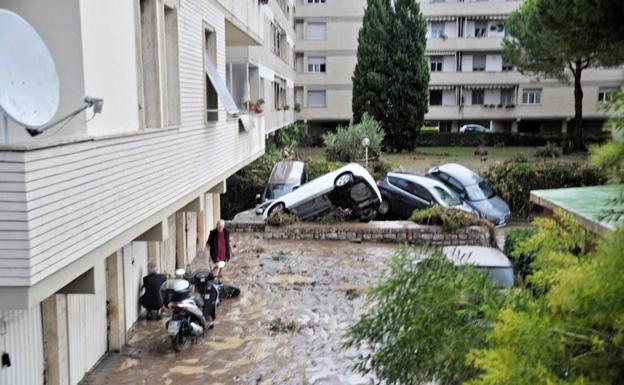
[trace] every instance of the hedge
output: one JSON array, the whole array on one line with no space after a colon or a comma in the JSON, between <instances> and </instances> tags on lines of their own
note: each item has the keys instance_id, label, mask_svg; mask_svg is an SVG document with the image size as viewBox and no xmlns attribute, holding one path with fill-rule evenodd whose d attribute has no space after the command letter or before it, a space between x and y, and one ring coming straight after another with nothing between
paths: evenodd
<instances>
[{"instance_id":1,"label":"hedge","mask_svg":"<svg viewBox=\"0 0 624 385\"><path fill-rule=\"evenodd\" d=\"M549 143L560 145L570 141L570 137L562 135L549 135L506 133L463 133L455 132L451 133L447 132L440 133L432 132L421 132L417 137L417 141L416 145L422 147L475 147L479 145L490 146L534 147L545 146ZM587 144L604 143L608 138L608 134L587 136L583 140Z\"/></svg>"},{"instance_id":2,"label":"hedge","mask_svg":"<svg viewBox=\"0 0 624 385\"><path fill-rule=\"evenodd\" d=\"M501 164L491 166L483 173L483 177L489 182L495 193L503 198L510 206L512 217L529 217L536 209L530 202L530 190L599 185L606 183L607 179L602 172L583 163L561 162L554 161L537 164L507 161Z\"/></svg>"}]
</instances>

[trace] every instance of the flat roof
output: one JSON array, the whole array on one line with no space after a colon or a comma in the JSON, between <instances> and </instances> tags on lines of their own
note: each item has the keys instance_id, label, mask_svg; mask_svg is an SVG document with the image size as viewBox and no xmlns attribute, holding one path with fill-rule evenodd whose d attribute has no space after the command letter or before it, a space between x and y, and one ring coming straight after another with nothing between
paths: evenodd
<instances>
[{"instance_id":1,"label":"flat roof","mask_svg":"<svg viewBox=\"0 0 624 385\"><path fill-rule=\"evenodd\" d=\"M624 185L604 185L596 186L541 190L532 190L530 196L530 201L535 204L550 210L558 208L573 215L585 229L597 234L603 235L614 230L619 225L624 223L624 218L620 218L619 221L615 221L611 218L605 218L605 214L611 209L615 208L624 209L624 205L615 206L610 202L624 191Z\"/></svg>"}]
</instances>

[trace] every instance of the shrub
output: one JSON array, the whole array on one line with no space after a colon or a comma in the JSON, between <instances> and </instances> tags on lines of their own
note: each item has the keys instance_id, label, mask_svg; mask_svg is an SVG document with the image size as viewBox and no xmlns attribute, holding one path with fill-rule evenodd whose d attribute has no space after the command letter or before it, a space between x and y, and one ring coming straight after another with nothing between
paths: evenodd
<instances>
[{"instance_id":1,"label":"shrub","mask_svg":"<svg viewBox=\"0 0 624 385\"><path fill-rule=\"evenodd\" d=\"M274 210L268 218L267 217L266 223L271 226L278 226L278 227L291 225L299 222L298 217L292 214L282 211Z\"/></svg>"},{"instance_id":2,"label":"shrub","mask_svg":"<svg viewBox=\"0 0 624 385\"><path fill-rule=\"evenodd\" d=\"M517 277L519 282L525 282L527 276L531 274L532 270L531 267L534 257L533 253L524 252L518 249L518 245L523 243L536 234L537 230L535 227L527 227L525 228L513 228L506 231L505 240L504 254L508 256L513 265Z\"/></svg>"},{"instance_id":3,"label":"shrub","mask_svg":"<svg viewBox=\"0 0 624 385\"><path fill-rule=\"evenodd\" d=\"M394 166L393 164L382 160L379 160L372 162L372 175L375 180L378 180L386 176L388 172L390 172L393 170Z\"/></svg>"},{"instance_id":4,"label":"shrub","mask_svg":"<svg viewBox=\"0 0 624 385\"><path fill-rule=\"evenodd\" d=\"M501 164L493 165L483 173L484 178L489 182L495 193L503 198L510 206L512 214L517 217L527 217L535 210L530 201L530 190L584 186L605 184L606 179L602 172L583 163L553 162L546 162L542 164L518 163L508 161Z\"/></svg>"},{"instance_id":5,"label":"shrub","mask_svg":"<svg viewBox=\"0 0 624 385\"><path fill-rule=\"evenodd\" d=\"M562 151L561 147L549 142L546 146L540 147L536 150L535 155L536 157L549 158L557 158L561 156L562 155Z\"/></svg>"},{"instance_id":6,"label":"shrub","mask_svg":"<svg viewBox=\"0 0 624 385\"><path fill-rule=\"evenodd\" d=\"M430 225L441 226L446 231L452 231L475 224L477 220L473 216L463 211L455 209L448 209L438 205L437 205L427 209L415 209L410 218L410 220L415 223L425 225Z\"/></svg>"},{"instance_id":7,"label":"shrub","mask_svg":"<svg viewBox=\"0 0 624 385\"><path fill-rule=\"evenodd\" d=\"M336 162L318 161L307 161L306 164L308 168L309 178L311 180L316 178L327 173L335 170L339 168L344 164Z\"/></svg>"},{"instance_id":8,"label":"shrub","mask_svg":"<svg viewBox=\"0 0 624 385\"><path fill-rule=\"evenodd\" d=\"M296 122L291 125L280 129L275 132L274 139L276 146L281 147L295 147L307 144L310 140L309 138L308 127L306 123L302 122Z\"/></svg>"},{"instance_id":9,"label":"shrub","mask_svg":"<svg viewBox=\"0 0 624 385\"><path fill-rule=\"evenodd\" d=\"M485 133L433 132L421 132L416 139L416 145L422 147L474 147L481 145L492 147L506 146L525 147L532 147L545 146L550 142L561 146L570 140L566 135L551 135L529 134L507 133L502 132L492 133ZM608 134L597 134L584 136L585 143L589 144L605 142L608 138Z\"/></svg>"},{"instance_id":10,"label":"shrub","mask_svg":"<svg viewBox=\"0 0 624 385\"><path fill-rule=\"evenodd\" d=\"M359 124L351 124L347 127L339 127L335 133L329 133L323 136L325 148L326 157L328 161L333 161L350 162L364 160L365 156L365 150L361 143L363 138L369 138L370 142L369 151L369 159L377 157L381 152L381 145L384 137L384 133L379 122L378 122L366 113Z\"/></svg>"}]
</instances>

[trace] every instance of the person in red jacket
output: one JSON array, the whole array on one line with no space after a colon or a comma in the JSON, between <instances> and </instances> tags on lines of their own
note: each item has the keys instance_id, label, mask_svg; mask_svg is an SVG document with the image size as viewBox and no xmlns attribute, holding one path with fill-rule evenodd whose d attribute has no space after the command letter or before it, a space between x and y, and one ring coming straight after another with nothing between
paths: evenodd
<instances>
[{"instance_id":1,"label":"person in red jacket","mask_svg":"<svg viewBox=\"0 0 624 385\"><path fill-rule=\"evenodd\" d=\"M225 221L219 220L217 223L216 228L210 231L206 246L209 250L211 259L215 266L214 271L215 278L221 278L225 265L230 259L232 255L232 250L230 242L229 233L225 228Z\"/></svg>"}]
</instances>

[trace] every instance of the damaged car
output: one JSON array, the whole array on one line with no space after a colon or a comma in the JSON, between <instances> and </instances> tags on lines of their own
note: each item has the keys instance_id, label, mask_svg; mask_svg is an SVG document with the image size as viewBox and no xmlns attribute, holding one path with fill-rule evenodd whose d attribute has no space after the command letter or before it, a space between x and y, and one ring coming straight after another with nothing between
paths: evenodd
<instances>
[{"instance_id":1,"label":"damaged car","mask_svg":"<svg viewBox=\"0 0 624 385\"><path fill-rule=\"evenodd\" d=\"M263 215L265 220L275 212L280 211L292 214L304 221L320 219L333 212L340 212L343 219L358 219L364 221L373 220L382 201L382 197L374 179L366 169L358 164L352 163L321 176L303 185L298 189L272 201L264 210Z\"/></svg>"}]
</instances>

